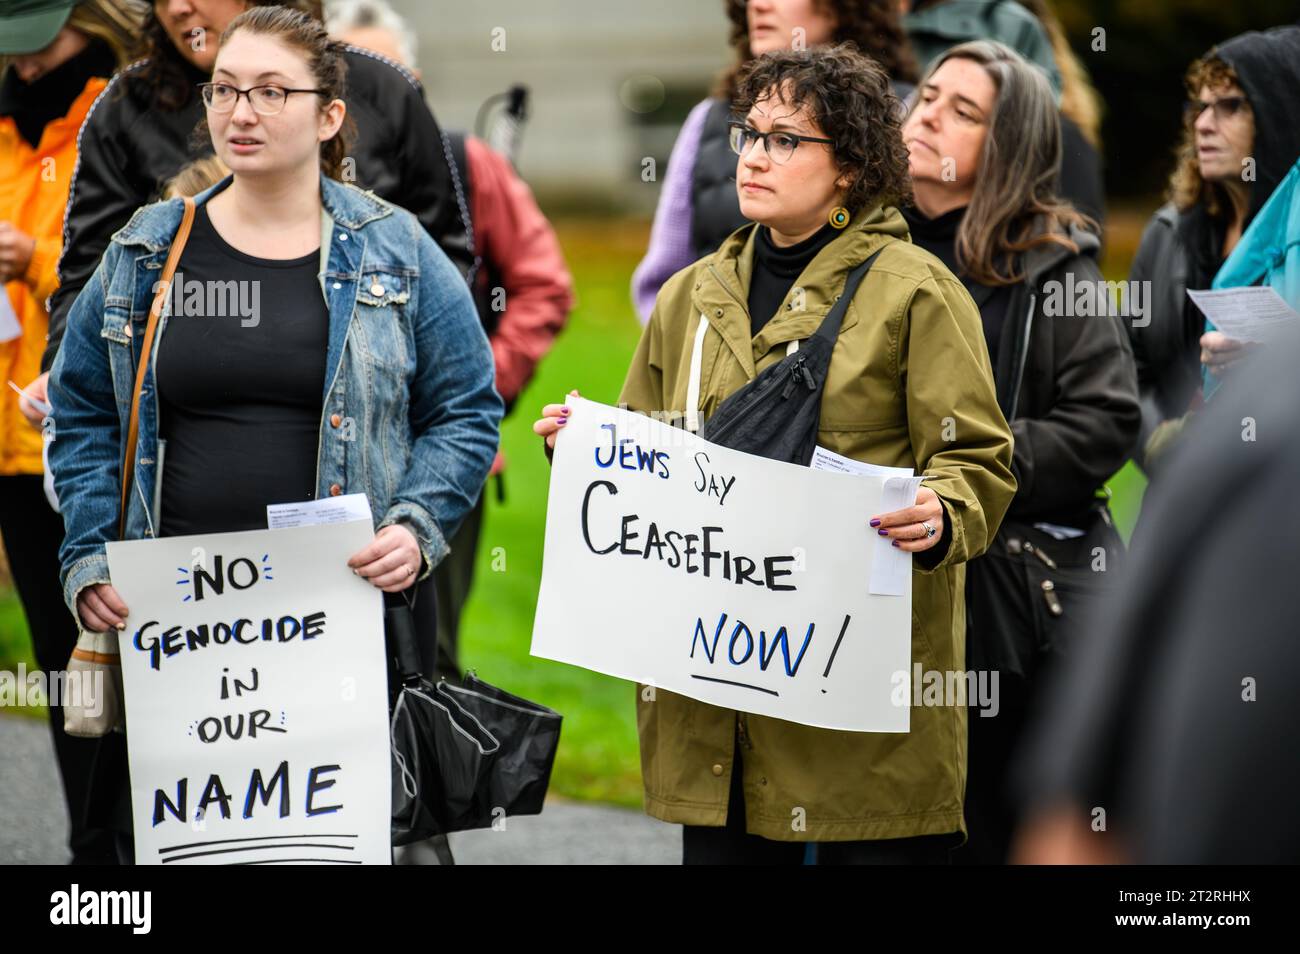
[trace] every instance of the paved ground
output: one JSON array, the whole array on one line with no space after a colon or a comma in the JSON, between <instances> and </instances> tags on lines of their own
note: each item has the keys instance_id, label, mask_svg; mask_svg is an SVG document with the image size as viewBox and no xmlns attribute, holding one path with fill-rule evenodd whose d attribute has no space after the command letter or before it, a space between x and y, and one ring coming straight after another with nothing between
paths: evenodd
<instances>
[{"instance_id":1,"label":"paved ground","mask_svg":"<svg viewBox=\"0 0 1300 954\"><path fill-rule=\"evenodd\" d=\"M452 835L450 841L458 864L532 863L537 864L675 864L680 861L681 841L680 827L661 823L638 812L604 806L552 800L541 816L509 818L503 831L486 830ZM68 857L65 846L67 823L47 724L37 720L0 713L0 819L0 864L65 864Z\"/></svg>"}]
</instances>

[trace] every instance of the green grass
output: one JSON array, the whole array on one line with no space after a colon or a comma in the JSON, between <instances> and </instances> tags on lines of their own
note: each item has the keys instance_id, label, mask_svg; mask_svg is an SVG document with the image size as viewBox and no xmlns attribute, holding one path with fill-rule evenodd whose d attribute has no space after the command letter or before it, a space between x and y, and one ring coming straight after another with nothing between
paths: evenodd
<instances>
[{"instance_id":1,"label":"green grass","mask_svg":"<svg viewBox=\"0 0 1300 954\"><path fill-rule=\"evenodd\" d=\"M549 467L531 427L543 404L558 401L573 387L592 400L615 403L640 330L629 300L630 273L636 259L632 249L620 249L596 238L565 233L566 256L575 275L578 303L563 334L503 426L503 446L506 457L506 501L500 505L490 493L476 569L475 586L462 626L462 662L488 681L557 709L565 718L551 789L558 795L638 806L641 799L633 684L559 663L531 657L528 652L541 566Z\"/></svg>"},{"instance_id":2,"label":"green grass","mask_svg":"<svg viewBox=\"0 0 1300 954\"><path fill-rule=\"evenodd\" d=\"M640 331L629 301L629 276L644 246L645 228L612 223L561 227L561 236L577 288L578 304L561 338L503 426L503 446L507 458L505 503L497 503L492 484L476 567L475 586L462 625L462 662L490 682L561 711L565 718L551 789L556 795L639 806L641 798L633 684L528 655L540 573L549 469L531 425L543 403L560 400L574 386L590 399L614 404ZM13 668L21 660L34 667L22 612L12 594L0 594L0 668ZM1110 482L1117 523L1128 536L1146 483L1131 463Z\"/></svg>"},{"instance_id":3,"label":"green grass","mask_svg":"<svg viewBox=\"0 0 1300 954\"><path fill-rule=\"evenodd\" d=\"M0 590L0 669L14 670L21 661L29 670L34 669L36 665L32 652L32 646L26 620L20 603L15 592L10 589Z\"/></svg>"}]
</instances>

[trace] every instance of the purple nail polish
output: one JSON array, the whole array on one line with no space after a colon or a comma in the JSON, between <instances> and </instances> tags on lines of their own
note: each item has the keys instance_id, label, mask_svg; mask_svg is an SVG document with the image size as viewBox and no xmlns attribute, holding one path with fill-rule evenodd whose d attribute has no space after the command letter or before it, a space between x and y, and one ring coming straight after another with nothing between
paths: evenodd
<instances>
[{"instance_id":1,"label":"purple nail polish","mask_svg":"<svg viewBox=\"0 0 1300 954\"><path fill-rule=\"evenodd\" d=\"M567 423L567 418L559 418L557 426L562 426Z\"/></svg>"},{"instance_id":2,"label":"purple nail polish","mask_svg":"<svg viewBox=\"0 0 1300 954\"><path fill-rule=\"evenodd\" d=\"M899 541L895 540L891 542L891 545L896 548L899 547Z\"/></svg>"},{"instance_id":3,"label":"purple nail polish","mask_svg":"<svg viewBox=\"0 0 1300 954\"><path fill-rule=\"evenodd\" d=\"M873 519L869 522L871 527L878 527L880 523L880 519Z\"/></svg>"},{"instance_id":4,"label":"purple nail polish","mask_svg":"<svg viewBox=\"0 0 1300 954\"><path fill-rule=\"evenodd\" d=\"M570 412L570 408L568 406L564 406L560 409L563 414L567 416Z\"/></svg>"},{"instance_id":5,"label":"purple nail polish","mask_svg":"<svg viewBox=\"0 0 1300 954\"><path fill-rule=\"evenodd\" d=\"M878 529L878 534L882 536L888 536L890 532L886 529Z\"/></svg>"}]
</instances>

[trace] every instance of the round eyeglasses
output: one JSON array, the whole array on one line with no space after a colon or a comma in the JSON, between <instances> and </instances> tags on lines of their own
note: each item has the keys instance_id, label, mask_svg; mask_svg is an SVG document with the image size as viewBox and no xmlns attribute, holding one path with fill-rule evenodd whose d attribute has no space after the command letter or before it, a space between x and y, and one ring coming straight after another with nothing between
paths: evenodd
<instances>
[{"instance_id":1,"label":"round eyeglasses","mask_svg":"<svg viewBox=\"0 0 1300 954\"><path fill-rule=\"evenodd\" d=\"M240 95L246 96L254 111L262 115L273 115L281 112L290 94L297 93L323 94L323 90L288 88L272 84L255 86L246 90L237 88L230 84L208 82L199 85L205 106L215 112L224 113L233 111Z\"/></svg>"},{"instance_id":2,"label":"round eyeglasses","mask_svg":"<svg viewBox=\"0 0 1300 954\"><path fill-rule=\"evenodd\" d=\"M821 143L831 145L835 144L833 140L819 137L804 136L782 131L772 131L762 133L740 122L729 122L730 146L737 155L744 155L757 140L762 140L767 154L775 163L782 164L788 161L801 142Z\"/></svg>"}]
</instances>

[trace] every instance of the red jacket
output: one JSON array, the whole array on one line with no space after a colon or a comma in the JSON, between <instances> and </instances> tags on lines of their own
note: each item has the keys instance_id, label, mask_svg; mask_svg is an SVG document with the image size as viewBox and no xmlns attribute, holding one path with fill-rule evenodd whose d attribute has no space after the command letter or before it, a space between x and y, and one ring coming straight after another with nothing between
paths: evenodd
<instances>
[{"instance_id":1,"label":"red jacket","mask_svg":"<svg viewBox=\"0 0 1300 954\"><path fill-rule=\"evenodd\" d=\"M467 136L466 149L470 183L469 198L475 250L484 262L479 281L487 283L491 274L505 293L505 307L491 340L495 361L497 390L508 404L517 398L561 330L574 303L572 278L565 264L556 233L539 208L528 186L516 175L508 160L477 138Z\"/></svg>"}]
</instances>

